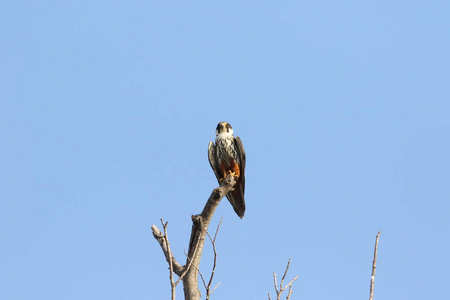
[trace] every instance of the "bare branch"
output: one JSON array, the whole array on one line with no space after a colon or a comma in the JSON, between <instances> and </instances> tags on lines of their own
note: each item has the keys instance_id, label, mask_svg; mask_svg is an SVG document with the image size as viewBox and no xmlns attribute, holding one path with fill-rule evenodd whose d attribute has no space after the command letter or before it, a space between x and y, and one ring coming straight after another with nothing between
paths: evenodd
<instances>
[{"instance_id":1,"label":"bare branch","mask_svg":"<svg viewBox=\"0 0 450 300\"><path fill-rule=\"evenodd\" d=\"M209 282L206 286L208 295L217 288L220 283L210 292L210 287L213 277L216 265L216 259L217 253L215 247L215 242L220 224L220 222L213 240L207 232L210 222L217 207L223 197L231 191L232 191L237 179L230 174L226 178L222 180L220 186L213 190L201 214L191 216L193 223L185 267L180 265L173 256L167 234L167 222L165 223L161 220L164 230L164 234L154 225L151 226L153 235L160 245L170 269L171 277L171 286L174 288L182 279L185 296L185 299L194 300L199 300L201 295L198 286L198 282L199 266L206 236L208 235L213 244L214 256L214 260L213 271ZM173 272L179 276L178 280L174 283Z\"/></svg>"},{"instance_id":2,"label":"bare branch","mask_svg":"<svg viewBox=\"0 0 450 300\"><path fill-rule=\"evenodd\" d=\"M197 269L198 273L200 276L203 284L206 290L208 287L205 280L204 279L203 275L200 270L201 269ZM205 299L209 299L209 295L222 283L220 282L208 293L210 294L207 294L207 298ZM186 252L185 255L187 256Z\"/></svg>"},{"instance_id":3,"label":"bare branch","mask_svg":"<svg viewBox=\"0 0 450 300\"><path fill-rule=\"evenodd\" d=\"M171 299L174 300L175 300L175 298L176 284L174 283L173 274L174 270L173 265L173 256L170 248L170 244L168 240L167 228L168 222L164 222L161 218L161 222L164 230L164 234L165 248L167 249L169 258L170 281L171 285Z\"/></svg>"},{"instance_id":4,"label":"bare branch","mask_svg":"<svg viewBox=\"0 0 450 300\"><path fill-rule=\"evenodd\" d=\"M289 260L283 276L280 283L279 290L278 287L277 280L277 276L275 272L273 273L274 281L274 285L276 293L277 299L278 300L280 300L283 292L284 291L289 287L289 290L286 300L289 300L292 293L293 293L292 289L292 285L294 281L298 279L299 276L297 276L292 280L285 286L283 288L283 283L287 273L290 266L291 257ZM270 293L268 293L269 300L271 300Z\"/></svg>"},{"instance_id":5,"label":"bare branch","mask_svg":"<svg viewBox=\"0 0 450 300\"><path fill-rule=\"evenodd\" d=\"M285 271L281 280L280 286L280 290L284 289L283 288L284 279L285 279L287 272L290 266L291 258L289 258L286 269L285 270Z\"/></svg>"},{"instance_id":6,"label":"bare branch","mask_svg":"<svg viewBox=\"0 0 450 300\"><path fill-rule=\"evenodd\" d=\"M217 287L220 287L218 286L222 283L220 282L211 290L211 294Z\"/></svg>"},{"instance_id":7,"label":"bare branch","mask_svg":"<svg viewBox=\"0 0 450 300\"><path fill-rule=\"evenodd\" d=\"M279 294L279 292L277 284L277 276L275 272L273 272L274 282L274 284L277 295Z\"/></svg>"},{"instance_id":8,"label":"bare branch","mask_svg":"<svg viewBox=\"0 0 450 300\"><path fill-rule=\"evenodd\" d=\"M374 250L374 256L372 268L372 273L370 287L370 295L369 300L373 300L374 284L375 280L376 264L377 256L378 244L379 238L381 231L379 231L376 237L375 245Z\"/></svg>"},{"instance_id":9,"label":"bare branch","mask_svg":"<svg viewBox=\"0 0 450 300\"><path fill-rule=\"evenodd\" d=\"M196 300L200 300L200 292L198 288L198 269L200 262L207 230L213 215L220 201L227 193L231 191L236 183L236 178L230 175L222 181L219 187L214 189L211 194L201 214L199 215L192 216L193 225L187 261L191 261L194 268L190 267L183 281L185 295L185 299ZM198 250L194 251L193 245L198 244Z\"/></svg>"},{"instance_id":10,"label":"bare branch","mask_svg":"<svg viewBox=\"0 0 450 300\"><path fill-rule=\"evenodd\" d=\"M287 289L287 288L292 286L293 282L298 279L299 276L297 275L294 279L289 282L283 289L283 291Z\"/></svg>"},{"instance_id":11,"label":"bare branch","mask_svg":"<svg viewBox=\"0 0 450 300\"><path fill-rule=\"evenodd\" d=\"M216 247L215 243L220 226L223 219L223 217L222 217L216 229L216 231L213 240L207 230L205 229L207 235L212 244L214 256L213 262L213 266L211 274L210 279L207 285L205 285L206 291L206 300L209 300L211 293L217 288L220 283L212 290L211 291L211 286L213 278L215 273L217 258L217 254ZM202 279L203 281L203 276Z\"/></svg>"},{"instance_id":12,"label":"bare branch","mask_svg":"<svg viewBox=\"0 0 450 300\"><path fill-rule=\"evenodd\" d=\"M192 261L188 258L187 257L188 262L186 266L184 267L184 271L182 273L179 277L179 278L176 283L177 284L182 280L187 273L191 267L192 265ZM199 245L199 241L198 240L196 246L195 244L194 255L196 254ZM188 257L188 256L185 252L185 256Z\"/></svg>"},{"instance_id":13,"label":"bare branch","mask_svg":"<svg viewBox=\"0 0 450 300\"><path fill-rule=\"evenodd\" d=\"M151 230L152 228L153 235L160 245L163 252L165 256L167 262L170 263L170 261L172 261L173 267L173 271L179 276L180 276L184 269L176 260L173 256L171 252L169 254L169 250L167 247L165 240L166 240L166 236L154 225L152 225Z\"/></svg>"},{"instance_id":14,"label":"bare branch","mask_svg":"<svg viewBox=\"0 0 450 300\"><path fill-rule=\"evenodd\" d=\"M171 300L175 300L175 295L176 287L179 282L180 281L174 282L173 273L175 272L178 276L183 272L184 268L177 262L173 256L170 246L167 229L168 222L164 222L161 218L161 223L163 227L164 234L154 225L152 225L152 229L153 235L160 245L162 249L165 256L166 260L169 264L169 275L171 287Z\"/></svg>"},{"instance_id":15,"label":"bare branch","mask_svg":"<svg viewBox=\"0 0 450 300\"><path fill-rule=\"evenodd\" d=\"M200 276L202 281L205 288L206 290L207 288L207 286L206 281L205 281L203 276L200 270L198 270Z\"/></svg>"},{"instance_id":16,"label":"bare branch","mask_svg":"<svg viewBox=\"0 0 450 300\"><path fill-rule=\"evenodd\" d=\"M219 229L221 224L223 220L223 216L219 222L218 226L217 226L213 241L215 243Z\"/></svg>"},{"instance_id":17,"label":"bare branch","mask_svg":"<svg viewBox=\"0 0 450 300\"><path fill-rule=\"evenodd\" d=\"M287 296L286 299L287 300L289 300L292 293L293 293L292 286L291 284L289 287L289 291ZM296 279L298 277L297 275Z\"/></svg>"}]
</instances>

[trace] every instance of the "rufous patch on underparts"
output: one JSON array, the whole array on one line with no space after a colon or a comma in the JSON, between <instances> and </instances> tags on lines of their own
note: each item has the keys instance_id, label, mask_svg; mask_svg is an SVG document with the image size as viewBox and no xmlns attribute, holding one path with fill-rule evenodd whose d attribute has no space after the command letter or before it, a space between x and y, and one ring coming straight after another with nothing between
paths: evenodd
<instances>
[{"instance_id":1,"label":"rufous patch on underparts","mask_svg":"<svg viewBox=\"0 0 450 300\"><path fill-rule=\"evenodd\" d=\"M233 176L238 177L240 176L240 169L238 164L232 160L230 164L227 164L223 162L220 164L219 168L222 174L223 178L226 178L229 173L234 173Z\"/></svg>"}]
</instances>

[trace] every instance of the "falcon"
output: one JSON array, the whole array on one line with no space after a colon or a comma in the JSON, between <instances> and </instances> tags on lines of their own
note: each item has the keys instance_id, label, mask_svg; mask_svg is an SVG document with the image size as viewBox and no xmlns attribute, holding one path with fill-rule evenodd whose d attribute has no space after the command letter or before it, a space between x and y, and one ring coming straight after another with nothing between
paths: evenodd
<instances>
[{"instance_id":1,"label":"falcon","mask_svg":"<svg viewBox=\"0 0 450 300\"><path fill-rule=\"evenodd\" d=\"M233 135L233 129L229 123L225 122L222 122L217 125L215 144L211 141L208 146L208 156L209 162L219 183L223 180L230 174L235 177L237 177L236 183L233 190L226 195L234 210L240 218L244 218L245 208L244 192L245 188L245 178L244 173L246 160L244 147L239 137Z\"/></svg>"}]
</instances>

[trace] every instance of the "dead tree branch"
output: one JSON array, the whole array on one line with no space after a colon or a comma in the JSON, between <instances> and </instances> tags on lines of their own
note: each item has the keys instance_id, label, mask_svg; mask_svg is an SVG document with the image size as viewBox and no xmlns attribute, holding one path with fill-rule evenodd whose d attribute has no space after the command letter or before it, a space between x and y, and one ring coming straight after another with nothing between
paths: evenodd
<instances>
[{"instance_id":1,"label":"dead tree branch","mask_svg":"<svg viewBox=\"0 0 450 300\"><path fill-rule=\"evenodd\" d=\"M169 241L167 232L167 228L168 222L164 222L161 218L161 222L164 229L164 234L162 234L160 230L154 225L152 225L152 231L155 238L159 243L162 249L167 261L169 265L171 289L171 299L175 300L175 293L176 287L179 283L184 277L192 265L192 263L190 260L185 266L181 266L175 259L172 254ZM179 276L178 280L174 283L173 272ZM198 247L198 242L194 248L194 255L197 251Z\"/></svg>"},{"instance_id":2,"label":"dead tree branch","mask_svg":"<svg viewBox=\"0 0 450 300\"><path fill-rule=\"evenodd\" d=\"M163 226L164 231L164 235L165 239L164 238L166 249L168 249L169 257L170 282L171 284L171 299L174 300L175 300L175 295L176 285L173 278L174 269L173 266L173 256L170 248L170 244L168 239L167 228L168 222L164 222L161 218L161 222Z\"/></svg>"},{"instance_id":3,"label":"dead tree branch","mask_svg":"<svg viewBox=\"0 0 450 300\"><path fill-rule=\"evenodd\" d=\"M172 253L168 247L169 243L166 243L167 237L154 225L152 225L151 230L152 228L153 235L160 245L163 252L167 261L170 265L170 261L172 261L173 267L173 271L180 277L184 269L176 260L173 256ZM164 228L165 232L168 229ZM163 220L160 221L163 222ZM167 222L166 225L167 227Z\"/></svg>"},{"instance_id":4,"label":"dead tree branch","mask_svg":"<svg viewBox=\"0 0 450 300\"><path fill-rule=\"evenodd\" d=\"M201 214L192 216L193 225L192 228L190 245L189 247L187 260L192 262L194 268L190 268L183 280L185 299L194 300L199 300L201 296L198 286L198 271L206 235L207 230L214 213L220 201L227 193L231 191L236 183L236 179L232 175L228 175L227 178L222 181L219 187L215 188L212 192ZM194 247L191 245L196 245L198 242L198 251L194 252Z\"/></svg>"},{"instance_id":5,"label":"dead tree branch","mask_svg":"<svg viewBox=\"0 0 450 300\"><path fill-rule=\"evenodd\" d=\"M282 293L289 287L289 291L286 300L289 300L292 293L292 285L294 281L298 279L299 276L297 276L292 280L285 286L283 286L286 275L290 266L291 258L289 258L289 260L283 276L281 280L279 288L278 287L277 280L277 276L275 272L273 273L274 281L274 285L277 297L277 300L280 300L281 298ZM271 297L269 292L268 295L268 299L271 300Z\"/></svg>"},{"instance_id":6,"label":"dead tree branch","mask_svg":"<svg viewBox=\"0 0 450 300\"><path fill-rule=\"evenodd\" d=\"M375 245L374 250L374 256L372 268L372 273L370 287L370 295L369 300L373 300L374 284L375 280L376 264L377 256L378 244L379 238L381 231L379 231L376 237Z\"/></svg>"},{"instance_id":7,"label":"dead tree branch","mask_svg":"<svg viewBox=\"0 0 450 300\"><path fill-rule=\"evenodd\" d=\"M220 281L211 291L211 286L213 278L215 273L217 258L216 244L215 244L218 232L223 219L222 217L216 229L216 231L213 239L207 231L206 232L208 237L211 242L213 249L214 258L213 261L213 267L211 273L210 279L207 285L206 285L204 281L206 292L206 300L209 300L210 298L211 293L220 285Z\"/></svg>"},{"instance_id":8,"label":"dead tree branch","mask_svg":"<svg viewBox=\"0 0 450 300\"><path fill-rule=\"evenodd\" d=\"M155 225L151 225L154 238L158 241L169 265L171 285L172 289L172 299L175 300L175 287L182 279L185 298L185 300L200 300L201 294L198 288L198 278L200 262L206 236L209 235L207 231L211 220L218 205L223 197L231 191L232 191L237 179L230 174L221 182L220 186L213 190L201 214L191 216L193 223L185 266L181 266L172 255L167 235L167 221L165 224L161 219L164 229L164 235ZM216 258L215 241L220 224L220 222L213 240L214 260L213 273L207 286L210 287L214 273L216 264ZM173 279L173 273L177 274L179 278L175 283ZM210 289L207 288L207 294L210 295Z\"/></svg>"}]
</instances>

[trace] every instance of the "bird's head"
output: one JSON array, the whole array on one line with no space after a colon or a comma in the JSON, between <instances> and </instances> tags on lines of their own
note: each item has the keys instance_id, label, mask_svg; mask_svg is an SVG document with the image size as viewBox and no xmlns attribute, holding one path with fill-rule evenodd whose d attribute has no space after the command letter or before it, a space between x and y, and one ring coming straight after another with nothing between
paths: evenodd
<instances>
[{"instance_id":1,"label":"bird's head","mask_svg":"<svg viewBox=\"0 0 450 300\"><path fill-rule=\"evenodd\" d=\"M221 122L217 125L216 130L216 136L222 135L220 136L233 136L233 129L229 123L227 122Z\"/></svg>"}]
</instances>

